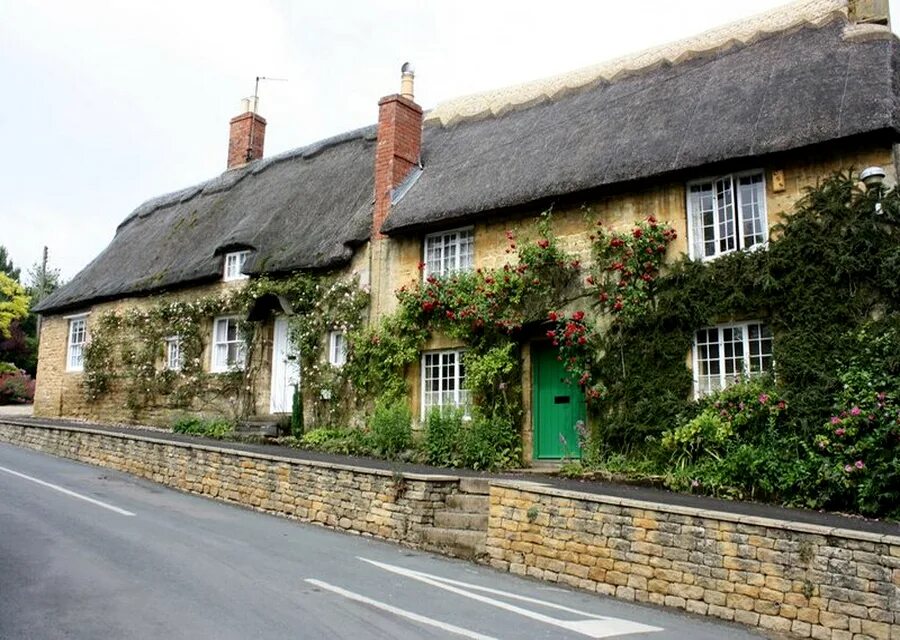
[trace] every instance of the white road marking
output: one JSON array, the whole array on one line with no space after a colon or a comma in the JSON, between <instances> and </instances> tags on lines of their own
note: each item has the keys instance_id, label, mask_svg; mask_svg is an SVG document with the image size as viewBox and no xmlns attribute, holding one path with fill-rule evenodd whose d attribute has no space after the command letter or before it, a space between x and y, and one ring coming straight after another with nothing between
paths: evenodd
<instances>
[{"instance_id":1,"label":"white road marking","mask_svg":"<svg viewBox=\"0 0 900 640\"><path fill-rule=\"evenodd\" d=\"M475 640L497 640L496 638L482 634L402 609L393 606L347 590L316 579L306 579L305 582L340 595L346 598L372 606L402 617L458 635Z\"/></svg>"},{"instance_id":2,"label":"white road marking","mask_svg":"<svg viewBox=\"0 0 900 640\"><path fill-rule=\"evenodd\" d=\"M60 492L71 497L79 499L126 516L135 516L136 514L109 504L75 492L60 486L33 477L4 467L0 466L0 471L19 477Z\"/></svg>"},{"instance_id":3,"label":"white road marking","mask_svg":"<svg viewBox=\"0 0 900 640\"><path fill-rule=\"evenodd\" d=\"M411 578L471 599L542 622L559 627L593 638L604 638L628 634L656 632L664 629L627 620L588 613L553 603L512 593L457 581L359 557L358 559L388 571ZM472 590L485 592L511 599L527 602L577 615L589 619L579 620L562 620L475 593L458 587L465 587Z\"/></svg>"}]
</instances>

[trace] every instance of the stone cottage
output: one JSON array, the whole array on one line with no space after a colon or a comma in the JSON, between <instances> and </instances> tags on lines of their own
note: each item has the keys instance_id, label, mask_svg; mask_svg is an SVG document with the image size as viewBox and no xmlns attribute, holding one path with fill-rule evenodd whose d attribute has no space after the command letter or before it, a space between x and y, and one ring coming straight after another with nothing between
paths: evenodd
<instances>
[{"instance_id":1,"label":"stone cottage","mask_svg":"<svg viewBox=\"0 0 900 640\"><path fill-rule=\"evenodd\" d=\"M887 183L895 183L900 161L900 105L897 87L900 45L888 27L887 2L804 0L785 8L674 43L547 80L450 101L426 112L414 101L412 68L404 66L401 92L378 101L378 125L342 134L277 156L263 157L265 121L251 104L231 122L227 171L212 180L145 202L122 221L111 244L64 287L40 303L42 324L35 415L163 422L182 411L220 410L233 394L244 393L248 415L289 414L294 383L304 384L286 320L294 311L282 295L265 294L250 304L249 318L257 327L249 345L239 326L249 319L219 301L263 277L276 281L297 273L326 274L370 292L362 322L372 324L397 309L396 291L423 278L501 266L506 259L507 229L527 232L537 215L552 205L554 234L567 251L589 261L591 232L581 210L588 205L608 228L624 227L647 215L669 222L679 235L667 253L706 261L729 252L765 248L769 229L808 186L837 169L881 167ZM188 365L206 381L254 367L253 385L239 376L235 389L202 399L183 386L181 401L138 402L140 379L127 395L115 381L116 368L141 358L128 348L96 372L95 394L85 393L84 353L102 317L145 318L151 308L169 320L204 317L190 347L182 334L154 335L154 355L141 366L175 375ZM560 458L559 439L583 413L584 399L576 385L541 382L558 380L557 362L539 333L521 336L525 458ZM691 358L696 393L726 385L729 366L763 369L772 361L771 335L762 318L699 329ZM435 333L408 369L409 405L419 417L433 407L467 402L461 342ZM338 368L347 357L347 334L332 326L323 337L323 360ZM741 342L742 362L725 361L726 343Z\"/></svg>"}]
</instances>

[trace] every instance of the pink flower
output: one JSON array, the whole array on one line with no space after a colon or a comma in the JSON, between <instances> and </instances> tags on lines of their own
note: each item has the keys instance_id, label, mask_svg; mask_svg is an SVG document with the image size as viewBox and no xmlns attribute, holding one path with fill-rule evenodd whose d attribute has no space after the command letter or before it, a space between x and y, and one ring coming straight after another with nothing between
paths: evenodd
<instances>
[{"instance_id":1,"label":"pink flower","mask_svg":"<svg viewBox=\"0 0 900 640\"><path fill-rule=\"evenodd\" d=\"M763 393L761 394L760 394L758 398L760 403L764 405L768 402L769 398L768 394Z\"/></svg>"},{"instance_id":2,"label":"pink flower","mask_svg":"<svg viewBox=\"0 0 900 640\"><path fill-rule=\"evenodd\" d=\"M836 416L832 416L831 420L831 424L834 425L840 424L841 423L841 419L840 418Z\"/></svg>"},{"instance_id":3,"label":"pink flower","mask_svg":"<svg viewBox=\"0 0 900 640\"><path fill-rule=\"evenodd\" d=\"M837 428L839 429L835 429L834 434L837 436L842 436L846 433L844 428Z\"/></svg>"},{"instance_id":4,"label":"pink flower","mask_svg":"<svg viewBox=\"0 0 900 640\"><path fill-rule=\"evenodd\" d=\"M850 415L855 416L859 416L861 412L860 408L858 406L854 406L850 411Z\"/></svg>"},{"instance_id":5,"label":"pink flower","mask_svg":"<svg viewBox=\"0 0 900 640\"><path fill-rule=\"evenodd\" d=\"M853 467L851 465L847 464L846 466L845 464L844 471L847 473L849 473L853 471Z\"/></svg>"},{"instance_id":6,"label":"pink flower","mask_svg":"<svg viewBox=\"0 0 900 640\"><path fill-rule=\"evenodd\" d=\"M856 469L863 469L865 466L863 461L861 460L857 460L854 465Z\"/></svg>"}]
</instances>

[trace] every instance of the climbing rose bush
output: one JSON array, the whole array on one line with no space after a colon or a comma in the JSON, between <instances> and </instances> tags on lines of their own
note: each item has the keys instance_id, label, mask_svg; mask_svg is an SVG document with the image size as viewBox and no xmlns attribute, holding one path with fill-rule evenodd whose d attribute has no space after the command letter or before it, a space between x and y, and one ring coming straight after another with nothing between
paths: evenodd
<instances>
[{"instance_id":1,"label":"climbing rose bush","mask_svg":"<svg viewBox=\"0 0 900 640\"><path fill-rule=\"evenodd\" d=\"M618 232L606 231L601 222L597 223L598 231L592 236L593 244L594 267L587 278L587 285L593 289L601 309L618 318L630 319L637 318L644 314L652 303L653 293L670 243L677 239L677 232L667 224L658 222L655 217L649 216L644 221L638 222L628 231Z\"/></svg>"},{"instance_id":2,"label":"climbing rose bush","mask_svg":"<svg viewBox=\"0 0 900 640\"><path fill-rule=\"evenodd\" d=\"M546 335L559 351L558 358L572 377L572 382L576 382L583 391L589 404L597 402L604 394L606 390L604 385L595 379L592 370L594 354L596 350L595 331L587 322L584 312L579 310L568 316L552 311L547 315L552 328L547 330Z\"/></svg>"}]
</instances>

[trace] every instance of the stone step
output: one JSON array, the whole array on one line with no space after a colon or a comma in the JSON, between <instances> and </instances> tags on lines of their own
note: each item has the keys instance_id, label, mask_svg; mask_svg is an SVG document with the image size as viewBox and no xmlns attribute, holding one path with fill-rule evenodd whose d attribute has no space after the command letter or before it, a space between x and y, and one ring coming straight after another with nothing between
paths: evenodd
<instances>
[{"instance_id":1,"label":"stone step","mask_svg":"<svg viewBox=\"0 0 900 640\"><path fill-rule=\"evenodd\" d=\"M478 531L486 532L488 527L488 514L477 514L452 511L443 511L434 513L434 523L436 527L451 529Z\"/></svg>"},{"instance_id":2,"label":"stone step","mask_svg":"<svg viewBox=\"0 0 900 640\"><path fill-rule=\"evenodd\" d=\"M245 435L249 434L270 437L277 437L279 433L280 420L278 418L265 416L257 416L238 422L235 428L235 433Z\"/></svg>"},{"instance_id":3,"label":"stone step","mask_svg":"<svg viewBox=\"0 0 900 640\"><path fill-rule=\"evenodd\" d=\"M462 493L485 495L488 495L490 491L490 482L488 479L480 478L461 478L459 484L459 488Z\"/></svg>"},{"instance_id":4,"label":"stone step","mask_svg":"<svg viewBox=\"0 0 900 640\"><path fill-rule=\"evenodd\" d=\"M446 503L447 507L451 510L477 514L487 514L490 507L489 497L485 495L469 494L452 494L447 496Z\"/></svg>"},{"instance_id":5,"label":"stone step","mask_svg":"<svg viewBox=\"0 0 900 640\"><path fill-rule=\"evenodd\" d=\"M486 532L460 530L438 527L431 527L423 530L423 537L426 543L434 548L463 559L475 559L485 555Z\"/></svg>"}]
</instances>

